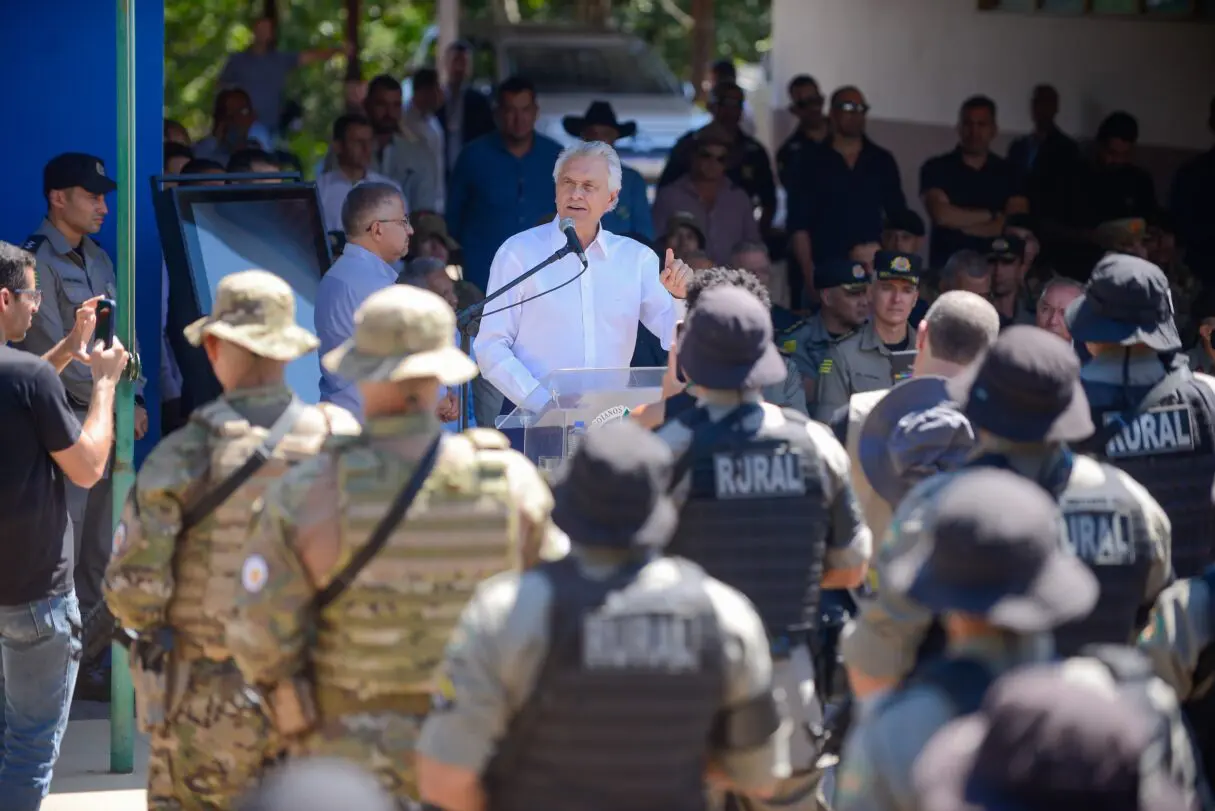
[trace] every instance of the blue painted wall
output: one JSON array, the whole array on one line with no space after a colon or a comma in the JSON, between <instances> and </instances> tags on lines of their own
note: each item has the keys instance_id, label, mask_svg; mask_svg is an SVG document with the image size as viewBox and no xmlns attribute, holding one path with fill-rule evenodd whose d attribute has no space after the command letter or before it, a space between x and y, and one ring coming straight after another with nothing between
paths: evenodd
<instances>
[{"instance_id":1,"label":"blue painted wall","mask_svg":"<svg viewBox=\"0 0 1215 811\"><path fill-rule=\"evenodd\" d=\"M4 98L7 114L0 130L0 174L5 188L0 198L0 239L20 244L39 224L46 208L42 193L42 166L54 155L72 150L101 156L111 176L117 172L117 12L115 0L55 0L51 2L0 2L0 29L5 32L4 70L0 70L0 98ZM158 390L161 258L148 178L161 171L164 64L163 3L153 0L131 0L136 3L136 236L136 325L145 375L149 378L145 393L152 422L149 438L136 445L136 460L140 462L159 432L159 394ZM115 231L117 195L110 195L111 213L97 239L112 257L116 257Z\"/></svg>"}]
</instances>

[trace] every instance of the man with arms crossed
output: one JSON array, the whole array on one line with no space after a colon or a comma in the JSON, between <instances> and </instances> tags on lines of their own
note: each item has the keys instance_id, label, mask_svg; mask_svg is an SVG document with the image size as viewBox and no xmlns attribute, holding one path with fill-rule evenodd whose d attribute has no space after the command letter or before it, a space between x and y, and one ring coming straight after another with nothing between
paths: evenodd
<instances>
[{"instance_id":1,"label":"man with arms crossed","mask_svg":"<svg viewBox=\"0 0 1215 811\"><path fill-rule=\"evenodd\" d=\"M683 305L675 301L684 297L691 270L668 249L662 269L653 251L631 239L613 234L600 226L600 218L617 204L621 183L621 164L615 149L601 142L581 142L565 149L557 159L555 170L557 220L514 235L499 248L490 270L489 293L499 289L567 244L558 224L561 218L571 218L589 265L584 273L577 258L568 256L542 270L492 303L474 343L474 353L483 375L505 395L504 414L516 404L530 411L541 411L551 397L543 378L554 370L574 368L627 368L633 353L639 319L669 349L675 323L682 316Z\"/></svg>"}]
</instances>

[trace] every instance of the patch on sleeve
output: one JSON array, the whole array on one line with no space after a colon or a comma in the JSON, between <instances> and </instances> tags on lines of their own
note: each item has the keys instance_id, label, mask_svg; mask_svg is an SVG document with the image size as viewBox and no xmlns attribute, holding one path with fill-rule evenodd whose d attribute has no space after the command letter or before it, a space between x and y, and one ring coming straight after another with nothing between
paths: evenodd
<instances>
[{"instance_id":1,"label":"patch on sleeve","mask_svg":"<svg viewBox=\"0 0 1215 811\"><path fill-rule=\"evenodd\" d=\"M250 593L259 593L264 587L268 579L268 564L261 555L255 554L250 556L244 561L241 571L241 580L243 588Z\"/></svg>"},{"instance_id":2,"label":"patch on sleeve","mask_svg":"<svg viewBox=\"0 0 1215 811\"><path fill-rule=\"evenodd\" d=\"M780 350L786 354L792 354L796 352L797 348L797 341L794 339L790 339L784 341Z\"/></svg>"},{"instance_id":3,"label":"patch on sleeve","mask_svg":"<svg viewBox=\"0 0 1215 811\"><path fill-rule=\"evenodd\" d=\"M123 551L126 545L127 535L126 523L123 521L117 525L114 532L112 546L112 555L118 555Z\"/></svg>"},{"instance_id":4,"label":"patch on sleeve","mask_svg":"<svg viewBox=\"0 0 1215 811\"><path fill-rule=\"evenodd\" d=\"M455 707L456 699L456 690L450 676L441 672L436 679L435 688L431 696L431 712L442 712L449 711Z\"/></svg>"},{"instance_id":5,"label":"patch on sleeve","mask_svg":"<svg viewBox=\"0 0 1215 811\"><path fill-rule=\"evenodd\" d=\"M830 374L833 364L831 357L823 360L819 367L819 375Z\"/></svg>"}]
</instances>

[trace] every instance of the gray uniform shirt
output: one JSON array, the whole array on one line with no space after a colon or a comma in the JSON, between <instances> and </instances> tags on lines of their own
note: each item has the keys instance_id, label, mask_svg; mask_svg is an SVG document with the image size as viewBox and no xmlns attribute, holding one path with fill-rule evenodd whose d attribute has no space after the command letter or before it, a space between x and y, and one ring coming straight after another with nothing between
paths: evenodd
<instances>
[{"instance_id":1,"label":"gray uniform shirt","mask_svg":"<svg viewBox=\"0 0 1215 811\"><path fill-rule=\"evenodd\" d=\"M109 257L91 237L85 235L78 253L48 219L44 219L31 240L39 236L44 237L32 251L36 258L36 285L43 293L43 301L33 319L24 341L17 347L41 356L65 338L74 326L76 310L88 299L98 295L116 296L116 279L113 265ZM92 398L93 380L89 366L72 360L63 371L61 377L73 406L78 409L86 409Z\"/></svg>"},{"instance_id":2,"label":"gray uniform shirt","mask_svg":"<svg viewBox=\"0 0 1215 811\"><path fill-rule=\"evenodd\" d=\"M820 368L816 392L817 403L815 416L819 421L828 422L838 409L846 405L853 394L888 388L894 384L891 351L880 338L871 319L859 330L840 340L830 348ZM906 330L908 349L914 349L914 331L907 325Z\"/></svg>"},{"instance_id":3,"label":"gray uniform shirt","mask_svg":"<svg viewBox=\"0 0 1215 811\"><path fill-rule=\"evenodd\" d=\"M431 759L483 774L511 721L529 698L548 650L552 588L545 575L535 571L502 573L482 583L463 613L449 645L442 671L450 699L443 709L432 711L425 724L416 749ZM767 635L751 603L737 591L709 577L705 585L721 625L725 657L725 688L720 708L736 707L772 690L772 666ZM785 738L778 730L761 746L741 751L710 751L706 753L734 784L745 790L763 787L790 774ZM638 575L638 583L662 590L676 582L679 570L668 560L659 559L647 565ZM576 550L583 572L592 578L607 578L618 566L598 559L592 551Z\"/></svg>"},{"instance_id":4,"label":"gray uniform shirt","mask_svg":"<svg viewBox=\"0 0 1215 811\"><path fill-rule=\"evenodd\" d=\"M851 466L846 452L828 428L820 423L810 421L805 428L822 456L827 477L823 487L829 503L830 524L827 541L826 571L852 569L867 563L872 551L872 536L864 521L851 482ZM701 393L698 404L707 407L711 421L717 421L723 418L743 402L760 402L760 395L754 392L743 395L733 392L706 391ZM676 457L686 451L692 439L692 432L676 421L670 421L655 433L671 447ZM763 428L775 428L785 424L786 418L779 407L765 402L763 406Z\"/></svg>"},{"instance_id":5,"label":"gray uniform shirt","mask_svg":"<svg viewBox=\"0 0 1215 811\"><path fill-rule=\"evenodd\" d=\"M874 561L875 598L864 602L860 616L846 628L842 638L841 649L847 666L878 679L898 679L910 672L919 646L932 622L932 612L904 596L882 588L883 572L889 561L903 550L908 541L899 531L900 524L908 520L930 500L956 475L956 471L935 476L917 485L899 505L879 546ZM1092 510L1142 511L1152 551L1151 566L1143 602L1150 605L1171 577L1171 530L1169 520L1159 505L1139 483L1118 469L1085 456L1076 455L1069 483L1058 503L1065 514L1071 509ZM1034 476L1049 462L1044 456L1012 456L1010 460L1021 475Z\"/></svg>"},{"instance_id":6,"label":"gray uniform shirt","mask_svg":"<svg viewBox=\"0 0 1215 811\"><path fill-rule=\"evenodd\" d=\"M814 314L776 337L776 342L782 352L793 359L804 379L818 380L820 369L831 347L846 336L834 337L826 329L819 314Z\"/></svg>"}]
</instances>

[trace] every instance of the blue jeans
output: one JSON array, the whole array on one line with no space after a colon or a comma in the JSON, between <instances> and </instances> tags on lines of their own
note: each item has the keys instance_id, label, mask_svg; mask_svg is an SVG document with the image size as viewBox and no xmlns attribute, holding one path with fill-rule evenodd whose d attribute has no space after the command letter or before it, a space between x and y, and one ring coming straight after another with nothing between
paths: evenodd
<instances>
[{"instance_id":1,"label":"blue jeans","mask_svg":"<svg viewBox=\"0 0 1215 811\"><path fill-rule=\"evenodd\" d=\"M82 642L72 628L80 625L80 611L75 592L40 600L21 606L0 607L0 685L4 698L3 712L0 716L0 803L6 811L37 811L49 790L53 770L67 724Z\"/></svg>"}]
</instances>

